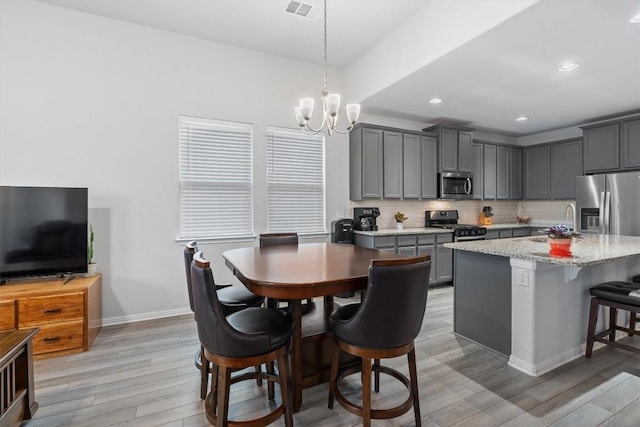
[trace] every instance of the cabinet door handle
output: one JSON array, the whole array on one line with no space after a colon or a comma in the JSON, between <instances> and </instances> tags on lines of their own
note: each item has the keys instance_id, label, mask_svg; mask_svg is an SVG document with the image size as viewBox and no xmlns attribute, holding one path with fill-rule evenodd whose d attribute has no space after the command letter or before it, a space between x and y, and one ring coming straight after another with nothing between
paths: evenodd
<instances>
[{"instance_id":1,"label":"cabinet door handle","mask_svg":"<svg viewBox=\"0 0 640 427\"><path fill-rule=\"evenodd\" d=\"M43 338L43 342L48 343L52 343L60 340L61 338L59 336L55 336L53 337L47 337Z\"/></svg>"},{"instance_id":2,"label":"cabinet door handle","mask_svg":"<svg viewBox=\"0 0 640 427\"><path fill-rule=\"evenodd\" d=\"M45 309L44 312L46 314L54 314L59 313L63 310L60 308L55 308L51 309Z\"/></svg>"}]
</instances>

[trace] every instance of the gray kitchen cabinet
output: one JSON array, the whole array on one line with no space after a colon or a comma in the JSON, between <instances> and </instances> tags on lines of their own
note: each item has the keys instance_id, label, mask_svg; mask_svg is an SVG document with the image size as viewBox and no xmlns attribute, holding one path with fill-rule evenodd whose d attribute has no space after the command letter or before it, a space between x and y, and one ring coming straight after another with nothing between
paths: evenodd
<instances>
[{"instance_id":1,"label":"gray kitchen cabinet","mask_svg":"<svg viewBox=\"0 0 640 427\"><path fill-rule=\"evenodd\" d=\"M472 189L473 199L479 200L483 198L483 164L484 160L483 153L483 143L473 142L471 146L472 160L472 166L471 171L473 179L473 185Z\"/></svg>"},{"instance_id":2,"label":"gray kitchen cabinet","mask_svg":"<svg viewBox=\"0 0 640 427\"><path fill-rule=\"evenodd\" d=\"M406 256L427 255L431 255L431 270L429 283L434 284L452 281L453 267L453 250L443 247L442 244L454 241L451 233L423 234L402 234L378 236L374 236L356 233L354 237L355 244L359 246L392 252Z\"/></svg>"},{"instance_id":3,"label":"gray kitchen cabinet","mask_svg":"<svg viewBox=\"0 0 640 427\"><path fill-rule=\"evenodd\" d=\"M611 124L583 127L583 160L585 173L609 171L619 169L620 167L620 123L609 123Z\"/></svg>"},{"instance_id":4,"label":"gray kitchen cabinet","mask_svg":"<svg viewBox=\"0 0 640 427\"><path fill-rule=\"evenodd\" d=\"M550 145L543 145L541 146L529 147L524 149L524 195L526 200L541 200L550 199Z\"/></svg>"},{"instance_id":5,"label":"gray kitchen cabinet","mask_svg":"<svg viewBox=\"0 0 640 427\"><path fill-rule=\"evenodd\" d=\"M500 238L500 232L497 230L487 230L485 236L485 240L498 239Z\"/></svg>"},{"instance_id":6,"label":"gray kitchen cabinet","mask_svg":"<svg viewBox=\"0 0 640 427\"><path fill-rule=\"evenodd\" d=\"M498 232L500 240L501 239L505 238L509 238L513 237L513 232L511 229L508 229L504 230L499 230Z\"/></svg>"},{"instance_id":7,"label":"gray kitchen cabinet","mask_svg":"<svg viewBox=\"0 0 640 427\"><path fill-rule=\"evenodd\" d=\"M531 228L527 227L523 228L521 227L519 228L505 229L501 229L487 230L485 237L486 240L495 239L500 239L505 238L531 236Z\"/></svg>"},{"instance_id":8,"label":"gray kitchen cabinet","mask_svg":"<svg viewBox=\"0 0 640 427\"><path fill-rule=\"evenodd\" d=\"M483 163L483 199L488 200L495 200L497 192L496 184L497 168L496 145L484 144L483 151L484 160Z\"/></svg>"},{"instance_id":9,"label":"gray kitchen cabinet","mask_svg":"<svg viewBox=\"0 0 640 427\"><path fill-rule=\"evenodd\" d=\"M513 237L521 237L530 236L532 231L531 232L531 228L527 228L529 227L525 228L516 228L512 230L512 233Z\"/></svg>"},{"instance_id":10,"label":"gray kitchen cabinet","mask_svg":"<svg viewBox=\"0 0 640 427\"><path fill-rule=\"evenodd\" d=\"M400 132L388 131L383 131L383 198L402 198L403 177L402 135Z\"/></svg>"},{"instance_id":11,"label":"gray kitchen cabinet","mask_svg":"<svg viewBox=\"0 0 640 427\"><path fill-rule=\"evenodd\" d=\"M438 138L439 158L439 172L471 172L472 166L472 155L471 148L473 140L473 131L470 129L455 128L438 125L423 129L426 132L435 132Z\"/></svg>"},{"instance_id":12,"label":"gray kitchen cabinet","mask_svg":"<svg viewBox=\"0 0 640 427\"><path fill-rule=\"evenodd\" d=\"M508 147L498 146L496 148L496 199L501 200L505 200L509 199L509 183L510 174L509 171L509 161L510 156Z\"/></svg>"},{"instance_id":13,"label":"gray kitchen cabinet","mask_svg":"<svg viewBox=\"0 0 640 427\"><path fill-rule=\"evenodd\" d=\"M402 182L402 194L404 199L419 199L421 195L422 164L421 153L421 140L419 135L413 134L402 134L402 169L403 173Z\"/></svg>"},{"instance_id":14,"label":"gray kitchen cabinet","mask_svg":"<svg viewBox=\"0 0 640 427\"><path fill-rule=\"evenodd\" d=\"M622 152L622 164L623 168L631 168L636 169L640 168L640 119L636 119L634 120L626 121L622 122L621 148Z\"/></svg>"},{"instance_id":15,"label":"gray kitchen cabinet","mask_svg":"<svg viewBox=\"0 0 640 427\"><path fill-rule=\"evenodd\" d=\"M510 147L509 152L509 198L513 200L522 199L522 149L520 148Z\"/></svg>"},{"instance_id":16,"label":"gray kitchen cabinet","mask_svg":"<svg viewBox=\"0 0 640 427\"><path fill-rule=\"evenodd\" d=\"M437 192L437 138L434 136L420 136L421 146L421 199L435 199L438 197Z\"/></svg>"},{"instance_id":17,"label":"gray kitchen cabinet","mask_svg":"<svg viewBox=\"0 0 640 427\"><path fill-rule=\"evenodd\" d=\"M373 198L378 199L382 198L383 168L383 131L379 129L375 129L363 127L356 127L351 131L350 136L349 156L350 196L350 200L360 200L368 198Z\"/></svg>"},{"instance_id":18,"label":"gray kitchen cabinet","mask_svg":"<svg viewBox=\"0 0 640 427\"><path fill-rule=\"evenodd\" d=\"M556 199L576 199L576 176L580 176L583 174L582 167L582 139L575 139L564 142L559 142L551 144L550 148L551 158L551 198Z\"/></svg>"}]
</instances>

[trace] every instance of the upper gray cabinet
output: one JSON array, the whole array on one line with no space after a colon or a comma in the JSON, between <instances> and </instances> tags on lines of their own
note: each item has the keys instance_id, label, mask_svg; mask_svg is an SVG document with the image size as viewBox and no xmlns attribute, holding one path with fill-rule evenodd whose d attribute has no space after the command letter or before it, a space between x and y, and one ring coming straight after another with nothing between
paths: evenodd
<instances>
[{"instance_id":1,"label":"upper gray cabinet","mask_svg":"<svg viewBox=\"0 0 640 427\"><path fill-rule=\"evenodd\" d=\"M472 166L472 158L471 147L473 140L473 134L471 129L461 129L439 125L423 129L426 132L435 132L438 139L439 149L439 172L471 172Z\"/></svg>"},{"instance_id":2,"label":"upper gray cabinet","mask_svg":"<svg viewBox=\"0 0 640 427\"><path fill-rule=\"evenodd\" d=\"M484 144L483 153L484 158L483 165L483 199L488 200L496 200L496 174L497 170L496 147L495 145L488 144Z\"/></svg>"},{"instance_id":3,"label":"upper gray cabinet","mask_svg":"<svg viewBox=\"0 0 640 427\"><path fill-rule=\"evenodd\" d=\"M583 127L583 141L584 171L585 173L615 170L620 168L620 125L617 123L599 126L587 127Z\"/></svg>"},{"instance_id":4,"label":"upper gray cabinet","mask_svg":"<svg viewBox=\"0 0 640 427\"><path fill-rule=\"evenodd\" d=\"M383 198L402 198L403 192L403 166L402 143L402 133L391 131L383 131Z\"/></svg>"},{"instance_id":5,"label":"upper gray cabinet","mask_svg":"<svg viewBox=\"0 0 640 427\"><path fill-rule=\"evenodd\" d=\"M483 143L473 142L471 147L472 153L472 168L471 172L473 177L472 198L478 200L483 198L483 181L484 177L483 170L483 166L484 161L483 156Z\"/></svg>"},{"instance_id":6,"label":"upper gray cabinet","mask_svg":"<svg viewBox=\"0 0 640 427\"><path fill-rule=\"evenodd\" d=\"M496 149L496 199L501 200L506 200L510 198L509 190L510 186L509 161L509 147L497 146Z\"/></svg>"},{"instance_id":7,"label":"upper gray cabinet","mask_svg":"<svg viewBox=\"0 0 640 427\"><path fill-rule=\"evenodd\" d=\"M350 143L349 158L350 168L349 172L350 180L350 200L356 200L369 198L382 199L383 167L383 131L379 129L361 127L357 127L350 132Z\"/></svg>"},{"instance_id":8,"label":"upper gray cabinet","mask_svg":"<svg viewBox=\"0 0 640 427\"><path fill-rule=\"evenodd\" d=\"M551 148L551 197L554 199L576 199L576 177L582 175L582 139L568 140L570 141L552 143Z\"/></svg>"},{"instance_id":9,"label":"upper gray cabinet","mask_svg":"<svg viewBox=\"0 0 640 427\"><path fill-rule=\"evenodd\" d=\"M421 198L426 199L437 199L437 138L434 136L428 136L424 135L420 136L421 146L421 183Z\"/></svg>"},{"instance_id":10,"label":"upper gray cabinet","mask_svg":"<svg viewBox=\"0 0 640 427\"><path fill-rule=\"evenodd\" d=\"M621 127L622 127L621 144L623 168L631 168L635 169L640 168L640 119L631 120L622 122Z\"/></svg>"},{"instance_id":11,"label":"upper gray cabinet","mask_svg":"<svg viewBox=\"0 0 640 427\"><path fill-rule=\"evenodd\" d=\"M402 179L403 185L403 198L408 199L419 199L421 195L422 163L421 153L422 151L420 136L415 134L402 134L402 152L403 158L402 165L403 175Z\"/></svg>"},{"instance_id":12,"label":"upper gray cabinet","mask_svg":"<svg viewBox=\"0 0 640 427\"><path fill-rule=\"evenodd\" d=\"M529 147L524 149L524 193L525 199L532 200L539 200L550 199L550 145Z\"/></svg>"},{"instance_id":13,"label":"upper gray cabinet","mask_svg":"<svg viewBox=\"0 0 640 427\"><path fill-rule=\"evenodd\" d=\"M437 141L436 136L373 125L364 125L358 124L350 134L350 172L350 200L375 199L437 199Z\"/></svg>"},{"instance_id":14,"label":"upper gray cabinet","mask_svg":"<svg viewBox=\"0 0 640 427\"><path fill-rule=\"evenodd\" d=\"M520 148L511 147L509 150L509 197L513 200L522 199L522 149Z\"/></svg>"}]
</instances>

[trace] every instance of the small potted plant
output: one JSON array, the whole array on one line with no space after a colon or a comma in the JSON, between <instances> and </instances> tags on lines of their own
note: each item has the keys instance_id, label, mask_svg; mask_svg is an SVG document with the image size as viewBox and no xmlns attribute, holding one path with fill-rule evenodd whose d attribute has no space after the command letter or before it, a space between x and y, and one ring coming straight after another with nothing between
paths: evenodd
<instances>
[{"instance_id":1,"label":"small potted plant","mask_svg":"<svg viewBox=\"0 0 640 427\"><path fill-rule=\"evenodd\" d=\"M87 252L87 259L88 263L87 268L87 276L92 276L96 274L97 268L97 263L93 260L94 252L94 246L93 248L94 240L94 232L91 224L90 226L89 237Z\"/></svg>"},{"instance_id":2,"label":"small potted plant","mask_svg":"<svg viewBox=\"0 0 640 427\"><path fill-rule=\"evenodd\" d=\"M557 225L545 230L547 234L550 247L550 255L555 256L572 256L571 249L572 238L579 235L579 234L572 232L569 228L564 225Z\"/></svg>"},{"instance_id":3,"label":"small potted plant","mask_svg":"<svg viewBox=\"0 0 640 427\"><path fill-rule=\"evenodd\" d=\"M404 214L399 211L394 214L394 218L396 222L397 229L403 229L403 222L409 218L404 215Z\"/></svg>"}]
</instances>

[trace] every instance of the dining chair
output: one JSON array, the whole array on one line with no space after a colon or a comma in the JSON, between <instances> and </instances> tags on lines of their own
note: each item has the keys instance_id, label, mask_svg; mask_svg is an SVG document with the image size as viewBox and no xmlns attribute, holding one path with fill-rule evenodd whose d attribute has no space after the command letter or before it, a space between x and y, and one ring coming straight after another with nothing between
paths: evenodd
<instances>
[{"instance_id":1,"label":"dining chair","mask_svg":"<svg viewBox=\"0 0 640 427\"><path fill-rule=\"evenodd\" d=\"M251 307L258 307L263 304L264 298L256 295L247 290L246 288L238 286L214 284L217 296L222 308L224 314L228 315L241 310ZM184 257L188 295L191 310L195 313L195 306L191 281L190 268L194 254L197 250L197 245L194 240L185 244ZM207 391L209 374L213 371L210 362L203 357L202 347L196 352L195 359L195 366L201 370L201 399L205 399ZM256 371L261 370L258 364ZM261 385L261 381L258 381L258 385Z\"/></svg>"},{"instance_id":2,"label":"dining chair","mask_svg":"<svg viewBox=\"0 0 640 427\"><path fill-rule=\"evenodd\" d=\"M213 364L214 375L211 388L205 400L205 413L209 422L218 426L266 426L284 415L286 426L292 426L292 402L289 386L290 379L288 354L293 328L293 322L287 314L280 310L268 308L252 307L226 315L215 288L210 263L200 251L194 254L190 270L195 306L195 314L199 338L204 351L203 359L210 360ZM281 404L271 412L259 418L243 421L228 420L229 410L229 395L231 385L246 380L259 378L280 385ZM272 370L266 373L249 371L232 377L232 372L244 369L259 364L272 364L277 361L278 373ZM269 399L274 400L274 396L269 392Z\"/></svg>"},{"instance_id":3,"label":"dining chair","mask_svg":"<svg viewBox=\"0 0 640 427\"><path fill-rule=\"evenodd\" d=\"M363 426L371 426L371 419L388 419L397 417L414 408L416 427L421 425L414 341L420 330L425 315L429 276L431 265L430 256L417 257L382 260L373 260L370 267L366 293L362 302L343 306L331 314L329 321L335 344L332 356L328 407L333 408L334 398L348 411L363 417ZM380 372L389 375L400 381L409 390L409 395L405 401L393 408L379 409L371 409L371 381L373 371L375 393L380 391ZM362 407L344 397L338 386L339 382L346 377L361 372L362 392ZM398 371L380 364L380 359L393 358L407 354L410 379ZM339 371L340 351L342 351L361 358L361 365L351 366Z\"/></svg>"},{"instance_id":4,"label":"dining chair","mask_svg":"<svg viewBox=\"0 0 640 427\"><path fill-rule=\"evenodd\" d=\"M260 247L266 247L286 245L298 245L299 241L298 234L291 232L289 233L264 233L259 235L259 243ZM313 305L313 299L309 297L306 301L306 304L303 304L302 309L303 314L307 313L312 309ZM274 300L273 304L278 304Z\"/></svg>"}]
</instances>

